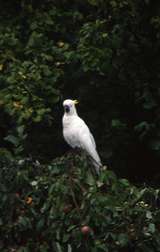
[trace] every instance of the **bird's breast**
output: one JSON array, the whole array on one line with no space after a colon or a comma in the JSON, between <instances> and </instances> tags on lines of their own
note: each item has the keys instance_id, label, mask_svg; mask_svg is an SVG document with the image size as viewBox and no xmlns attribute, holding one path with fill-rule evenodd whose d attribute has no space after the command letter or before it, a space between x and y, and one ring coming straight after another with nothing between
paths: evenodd
<instances>
[{"instance_id":1,"label":"bird's breast","mask_svg":"<svg viewBox=\"0 0 160 252\"><path fill-rule=\"evenodd\" d=\"M72 146L73 148L76 147L80 147L79 138L79 125L78 127L76 120L75 122L74 118L69 118L69 119L64 117L63 120L63 135L68 144Z\"/></svg>"}]
</instances>

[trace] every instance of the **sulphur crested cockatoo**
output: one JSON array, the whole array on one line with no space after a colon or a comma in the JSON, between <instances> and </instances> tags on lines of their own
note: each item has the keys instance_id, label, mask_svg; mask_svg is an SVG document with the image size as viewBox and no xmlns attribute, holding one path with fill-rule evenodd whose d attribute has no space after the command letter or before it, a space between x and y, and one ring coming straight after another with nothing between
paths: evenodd
<instances>
[{"instance_id":1,"label":"sulphur crested cockatoo","mask_svg":"<svg viewBox=\"0 0 160 252\"><path fill-rule=\"evenodd\" d=\"M100 158L96 150L96 146L94 138L85 122L78 116L75 105L79 101L75 100L68 99L63 102L64 111L63 120L62 118L63 128L63 134L64 138L69 145L73 148L77 147L85 151L86 153L90 158L95 168L97 173L99 173L100 169L101 165L102 166Z\"/></svg>"}]
</instances>

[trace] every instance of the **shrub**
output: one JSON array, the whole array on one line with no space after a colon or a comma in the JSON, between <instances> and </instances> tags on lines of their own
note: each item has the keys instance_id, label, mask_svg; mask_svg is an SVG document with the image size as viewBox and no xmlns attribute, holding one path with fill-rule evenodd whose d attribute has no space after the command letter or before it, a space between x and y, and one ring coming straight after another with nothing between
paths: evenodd
<instances>
[{"instance_id":1,"label":"shrub","mask_svg":"<svg viewBox=\"0 0 160 252\"><path fill-rule=\"evenodd\" d=\"M69 154L68 156L57 159L48 165L41 165L39 162L28 159L9 161L5 159L1 160L0 177L0 196L1 200L0 209L0 241L1 251L48 251L111 251L115 252L122 251L135 251L140 252L145 251L159 251L160 239L159 231L160 227L159 194L159 190L151 188L138 188L132 185L125 179L118 179L111 170L103 170L99 178L93 177L85 158Z\"/></svg>"}]
</instances>

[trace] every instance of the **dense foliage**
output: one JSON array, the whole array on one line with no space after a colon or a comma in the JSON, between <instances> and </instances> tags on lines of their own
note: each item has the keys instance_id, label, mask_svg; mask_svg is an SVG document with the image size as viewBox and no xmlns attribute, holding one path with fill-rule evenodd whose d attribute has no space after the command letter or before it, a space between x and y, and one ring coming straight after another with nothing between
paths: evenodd
<instances>
[{"instance_id":1,"label":"dense foliage","mask_svg":"<svg viewBox=\"0 0 160 252\"><path fill-rule=\"evenodd\" d=\"M41 1L9 0L2 3L0 11L0 88L1 131L2 152L6 146L15 155L30 154L44 160L47 160L62 154L66 147L62 139L61 130L61 118L62 114L61 105L62 100L69 97L79 99L81 116L87 121L97 139L98 148L104 163L109 162L117 173L134 178L156 175L159 168L160 141L159 134L159 127L160 123L159 116L159 83L160 79L159 70L160 24L159 1L141 0L134 1L128 0L87 0L83 1L49 0Z\"/></svg>"},{"instance_id":2,"label":"dense foliage","mask_svg":"<svg viewBox=\"0 0 160 252\"><path fill-rule=\"evenodd\" d=\"M0 196L1 200L0 209L0 250L4 252L9 252L13 251L20 252L40 251L45 252L70 252L75 251L96 252L119 252L123 251L132 252L149 252L160 251L160 212L159 207L160 199L159 190L154 190L151 188L137 188L129 183L126 179L117 179L114 173L109 170L102 171L101 176L95 179L90 172L88 164L84 157L69 155L56 160L51 164L46 166L30 159L9 161L1 158L0 177Z\"/></svg>"}]
</instances>

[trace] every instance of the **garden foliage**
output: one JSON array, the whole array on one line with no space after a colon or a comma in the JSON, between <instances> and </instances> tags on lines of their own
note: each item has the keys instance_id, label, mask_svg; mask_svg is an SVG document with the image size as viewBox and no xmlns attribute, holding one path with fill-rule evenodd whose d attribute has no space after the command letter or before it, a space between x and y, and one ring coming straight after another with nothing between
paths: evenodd
<instances>
[{"instance_id":1,"label":"garden foliage","mask_svg":"<svg viewBox=\"0 0 160 252\"><path fill-rule=\"evenodd\" d=\"M138 188L132 185L125 179L118 179L111 170L103 170L99 178L94 178L89 169L89 166L84 157L77 156L69 155L55 160L50 165L43 165L38 162L30 159L12 160L1 159L0 176L0 196L1 200L0 209L0 250L4 252L28 252L32 251L36 252L64 252L80 251L91 252L119 252L123 251L132 252L151 252L160 251L160 229L159 190L155 190L151 188Z\"/></svg>"}]
</instances>

